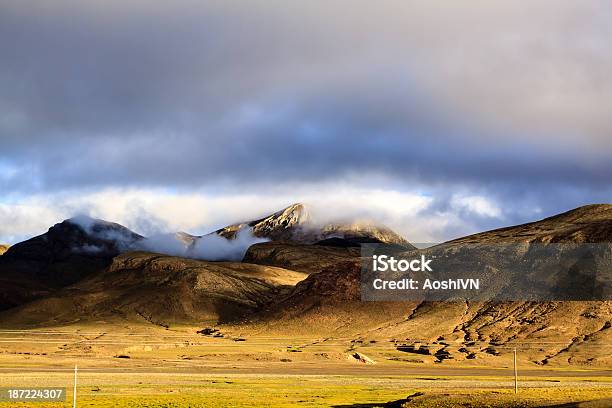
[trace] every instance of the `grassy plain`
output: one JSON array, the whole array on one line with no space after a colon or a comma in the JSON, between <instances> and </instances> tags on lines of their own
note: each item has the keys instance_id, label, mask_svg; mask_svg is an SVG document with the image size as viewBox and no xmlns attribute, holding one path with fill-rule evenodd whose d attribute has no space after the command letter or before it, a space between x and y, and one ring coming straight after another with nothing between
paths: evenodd
<instances>
[{"instance_id":1,"label":"grassy plain","mask_svg":"<svg viewBox=\"0 0 612 408\"><path fill-rule=\"evenodd\" d=\"M348 338L286 337L272 333L258 333L227 329L220 338L195 334L196 328L179 326L168 330L150 325L130 326L105 322L104 324L24 331L0 331L0 387L68 387L68 400L64 403L0 403L0 407L72 407L73 365L79 366L77 395L79 407L347 407L456 407L612 406L612 370L574 367L541 367L519 358L519 393L514 395L511 353L467 361L447 361L435 364L431 358L398 351L390 341L360 342ZM355 353L366 357L375 363L366 363L355 357Z\"/></svg>"}]
</instances>

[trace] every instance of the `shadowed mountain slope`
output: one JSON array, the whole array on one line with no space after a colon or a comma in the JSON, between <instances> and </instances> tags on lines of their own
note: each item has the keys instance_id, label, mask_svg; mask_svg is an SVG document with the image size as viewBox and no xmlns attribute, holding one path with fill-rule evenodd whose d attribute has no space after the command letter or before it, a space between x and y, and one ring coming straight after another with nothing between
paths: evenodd
<instances>
[{"instance_id":1,"label":"shadowed mountain slope","mask_svg":"<svg viewBox=\"0 0 612 408\"><path fill-rule=\"evenodd\" d=\"M333 265L344 262L348 259L354 259L360 257L360 252L359 248L352 247L344 248L277 242L272 241L253 245L246 252L243 262L263 265L276 266L307 273L317 273Z\"/></svg>"},{"instance_id":2,"label":"shadowed mountain slope","mask_svg":"<svg viewBox=\"0 0 612 408\"><path fill-rule=\"evenodd\" d=\"M44 234L14 245L0 258L0 310L24 303L29 300L46 295L59 288L68 285L103 269L111 263L112 259L142 237L119 224L111 223L86 217L77 217L55 225Z\"/></svg>"}]
</instances>

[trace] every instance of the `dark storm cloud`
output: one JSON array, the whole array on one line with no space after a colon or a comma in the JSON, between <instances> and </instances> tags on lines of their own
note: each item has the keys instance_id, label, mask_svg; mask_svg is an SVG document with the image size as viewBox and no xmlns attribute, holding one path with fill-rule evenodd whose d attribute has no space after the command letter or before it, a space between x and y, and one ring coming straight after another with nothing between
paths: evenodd
<instances>
[{"instance_id":1,"label":"dark storm cloud","mask_svg":"<svg viewBox=\"0 0 612 408\"><path fill-rule=\"evenodd\" d=\"M438 192L461 185L503 200L523 199L546 201L553 208L610 199L610 131L611 86L605 78L612 69L608 19L610 7L583 2L545 3L532 7L475 5L473 9L390 1L378 4L361 2L151 2L4 1L0 7L0 170L0 189L17 194L73 188L121 186L189 188L216 185L257 188L261 185L325 181L367 174L386 174L398 189L425 188Z\"/></svg>"}]
</instances>

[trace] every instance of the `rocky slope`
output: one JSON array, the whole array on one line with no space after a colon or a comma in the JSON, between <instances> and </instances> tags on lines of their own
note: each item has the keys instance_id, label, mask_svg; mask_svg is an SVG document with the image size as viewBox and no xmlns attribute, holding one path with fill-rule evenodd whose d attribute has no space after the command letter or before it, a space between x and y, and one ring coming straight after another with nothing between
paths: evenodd
<instances>
[{"instance_id":1,"label":"rocky slope","mask_svg":"<svg viewBox=\"0 0 612 408\"><path fill-rule=\"evenodd\" d=\"M9 248L10 246L7 244L0 244L0 255L4 254Z\"/></svg>"},{"instance_id":2,"label":"rocky slope","mask_svg":"<svg viewBox=\"0 0 612 408\"><path fill-rule=\"evenodd\" d=\"M514 347L520 347L522 353L538 364L553 364L566 363L609 367L612 362L612 301L518 301L496 302L491 301L445 302L363 302L360 298L360 259L347 257L344 262L323 265L320 273L312 274L294 288L288 296L254 320L252 324L262 324L270 330L300 333L307 327L316 327L321 336L352 336L356 339L394 342L400 351L435 361L479 359L507 353ZM422 251L440 257L447 255L453 259L465 251L463 258L472 260L476 263L488 263L495 272L500 254L491 249L504 242L521 243L521 257L529 253L530 245L554 245L555 256L567 254L565 247L554 243L572 244L590 242L605 243L608 256L612 236L609 227L612 216L609 204L584 207L534 223L487 232L447 243ZM608 262L605 274L609 280L611 270ZM576 271L569 269L562 272L571 275Z\"/></svg>"}]
</instances>

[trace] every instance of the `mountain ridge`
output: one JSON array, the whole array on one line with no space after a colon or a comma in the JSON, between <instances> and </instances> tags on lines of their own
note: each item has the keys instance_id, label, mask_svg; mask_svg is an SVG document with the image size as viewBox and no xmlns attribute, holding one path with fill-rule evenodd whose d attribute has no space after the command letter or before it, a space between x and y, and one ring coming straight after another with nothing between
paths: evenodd
<instances>
[{"instance_id":1,"label":"mountain ridge","mask_svg":"<svg viewBox=\"0 0 612 408\"><path fill-rule=\"evenodd\" d=\"M612 234L612 204L592 204L582 206L532 222L490 230L462 237L445 242L439 245L475 243L481 243L495 240L499 242L539 242L543 243L560 242L570 242L587 243L608 242Z\"/></svg>"},{"instance_id":2,"label":"mountain ridge","mask_svg":"<svg viewBox=\"0 0 612 408\"><path fill-rule=\"evenodd\" d=\"M296 203L272 214L255 220L230 225L213 232L231 240L241 228L250 227L255 237L265 238L275 241L304 244L312 244L330 238L350 239L354 242L377 242L400 245L410 249L415 249L407 240L387 227L368 222L316 222L305 204L301 203Z\"/></svg>"}]
</instances>

